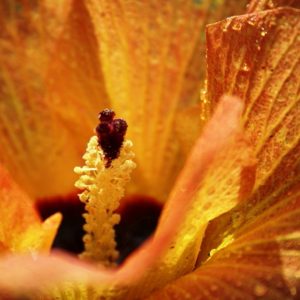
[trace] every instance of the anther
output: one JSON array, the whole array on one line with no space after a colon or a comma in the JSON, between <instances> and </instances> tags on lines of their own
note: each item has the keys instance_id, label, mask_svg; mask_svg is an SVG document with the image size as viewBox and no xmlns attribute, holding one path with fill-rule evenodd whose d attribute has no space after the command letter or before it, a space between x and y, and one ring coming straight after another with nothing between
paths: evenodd
<instances>
[{"instance_id":1,"label":"anther","mask_svg":"<svg viewBox=\"0 0 300 300\"><path fill-rule=\"evenodd\" d=\"M115 114L112 110L108 109L104 109L98 116L100 123L96 128L96 132L98 137L98 143L103 151L106 162L105 166L106 168L110 167L112 160L116 159L119 155L123 143L127 128L127 124L125 120L121 119L114 119Z\"/></svg>"}]
</instances>

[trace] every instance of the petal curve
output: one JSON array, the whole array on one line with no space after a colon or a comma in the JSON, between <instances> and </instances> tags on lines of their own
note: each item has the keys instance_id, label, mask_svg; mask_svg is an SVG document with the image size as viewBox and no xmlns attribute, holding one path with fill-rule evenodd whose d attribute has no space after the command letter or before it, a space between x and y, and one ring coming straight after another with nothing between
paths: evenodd
<instances>
[{"instance_id":1,"label":"petal curve","mask_svg":"<svg viewBox=\"0 0 300 300\"><path fill-rule=\"evenodd\" d=\"M53 215L42 223L37 212L34 208L32 200L14 183L7 172L0 165L0 211L1 215L0 232L0 242L4 247L4 253L27 253L48 252L50 248L61 220L61 215L59 214Z\"/></svg>"},{"instance_id":2,"label":"petal curve","mask_svg":"<svg viewBox=\"0 0 300 300\"><path fill-rule=\"evenodd\" d=\"M266 299L298 299L300 290L300 262L299 258L300 242L300 185L298 188L281 196L280 204L268 210L248 226L238 231L238 237L231 245L215 254L209 261L190 274L172 283L153 295L148 299L187 299L195 297L199 299L255 299L259 298Z\"/></svg>"}]
</instances>

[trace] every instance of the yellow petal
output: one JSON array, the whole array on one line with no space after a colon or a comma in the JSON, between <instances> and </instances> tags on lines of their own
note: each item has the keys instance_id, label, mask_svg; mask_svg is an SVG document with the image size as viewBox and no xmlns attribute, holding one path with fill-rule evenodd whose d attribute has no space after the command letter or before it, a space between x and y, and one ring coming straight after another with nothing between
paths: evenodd
<instances>
[{"instance_id":1,"label":"yellow petal","mask_svg":"<svg viewBox=\"0 0 300 300\"><path fill-rule=\"evenodd\" d=\"M280 196L279 204L269 209L259 217L245 227L238 230L237 238L231 245L215 254L209 261L190 274L170 284L153 295L150 299L230 299L298 299L299 295L300 277L299 269L300 265L299 253L300 247L300 186Z\"/></svg>"},{"instance_id":2,"label":"yellow petal","mask_svg":"<svg viewBox=\"0 0 300 300\"><path fill-rule=\"evenodd\" d=\"M11 179L6 171L1 166L0 171L0 211L1 215L0 232L0 244L3 245L3 249L4 253L10 252L13 253L29 253L35 253L39 251L44 252L49 251L55 236L56 232L61 220L61 215L59 214L54 215L42 223L34 207L31 199L22 191L18 187Z\"/></svg>"},{"instance_id":3,"label":"yellow petal","mask_svg":"<svg viewBox=\"0 0 300 300\"><path fill-rule=\"evenodd\" d=\"M73 1L71 9L65 22L64 30L55 43L55 55L51 59L47 76L47 91L45 102L54 103L53 108L58 115L62 126L65 126L72 135L80 150L84 153L84 145L96 124L98 112L110 106L105 90L101 68L98 56L98 48L93 26L83 0Z\"/></svg>"},{"instance_id":4,"label":"yellow petal","mask_svg":"<svg viewBox=\"0 0 300 300\"><path fill-rule=\"evenodd\" d=\"M63 216L59 213L57 213L46 219L43 223L33 224L29 224L27 228L17 236L14 241L12 252L25 253L29 252L36 256L39 253L48 253L50 250Z\"/></svg>"},{"instance_id":5,"label":"yellow petal","mask_svg":"<svg viewBox=\"0 0 300 300\"><path fill-rule=\"evenodd\" d=\"M138 167L134 177L134 185L132 192L142 193L157 198L162 202L165 201L178 172L185 159L186 150L182 156L179 140L176 135L176 127L180 126L177 119L181 112L198 101L199 88L205 73L205 67L204 38L203 34L205 25L208 20L216 19L223 7L227 1L219 1L215 6L209 1L171 1L166 2L148 1L100 1L88 0L87 6L95 27L99 48L99 56L102 63L107 89L113 108L122 113L129 125L129 138L134 142ZM191 133L190 137L194 142L196 135ZM242 5L237 5L240 10Z\"/></svg>"},{"instance_id":6,"label":"yellow petal","mask_svg":"<svg viewBox=\"0 0 300 300\"><path fill-rule=\"evenodd\" d=\"M93 34L87 13L81 1L66 1L44 1L31 7L25 3L18 6L11 4L12 16L4 18L0 38L0 79L1 83L0 130L0 159L13 174L20 185L34 198L43 198L64 196L74 191L73 183L76 179L72 170L80 161L87 137L91 134L95 118L105 99L100 68L97 57L93 54L96 48Z\"/></svg>"},{"instance_id":7,"label":"yellow petal","mask_svg":"<svg viewBox=\"0 0 300 300\"><path fill-rule=\"evenodd\" d=\"M300 178L299 171L300 132L299 111L300 58L299 53L300 11L292 8L281 8L233 18L209 26L207 34L208 46L208 95L212 102L216 103L220 94L227 93L238 95L243 99L246 105L245 111L243 116L246 132L250 139L258 161L254 188L251 196L231 214L225 216L211 224L204 247L202 259L206 259L209 249L215 248L226 235L233 234L236 228L252 219L266 209L276 203L276 195L298 183Z\"/></svg>"}]
</instances>

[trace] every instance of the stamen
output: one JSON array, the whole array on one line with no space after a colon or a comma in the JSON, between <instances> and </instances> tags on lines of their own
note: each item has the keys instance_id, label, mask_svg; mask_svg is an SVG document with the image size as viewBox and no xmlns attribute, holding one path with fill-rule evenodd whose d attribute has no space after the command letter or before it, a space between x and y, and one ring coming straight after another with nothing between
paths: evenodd
<instances>
[{"instance_id":1,"label":"stamen","mask_svg":"<svg viewBox=\"0 0 300 300\"><path fill-rule=\"evenodd\" d=\"M86 222L84 229L86 233L83 239L85 247L85 251L79 257L99 262L106 265L112 265L118 258L118 252L116 248L115 235L114 226L120 222L120 216L115 212L119 205L120 199L124 196L126 183L130 180L130 174L136 165L132 160L134 154L131 149L132 147L132 142L128 140L123 141L127 126L125 121L118 119L113 120L114 114L111 110L105 110L99 115L100 123L97 128L98 137L94 136L89 141L86 152L83 157L85 161L85 166L81 167L77 167L73 170L81 176L74 186L84 191L79 196L80 200L85 204L86 213L83 215ZM123 122L125 122L126 126L125 131Z\"/></svg>"},{"instance_id":2,"label":"stamen","mask_svg":"<svg viewBox=\"0 0 300 300\"><path fill-rule=\"evenodd\" d=\"M118 157L121 147L123 143L127 128L127 124L125 120L121 119L114 119L115 113L109 109L104 109L98 116L100 123L96 128L96 130L98 137L98 142L102 150L103 150L106 161L106 168L110 167L112 160Z\"/></svg>"}]
</instances>

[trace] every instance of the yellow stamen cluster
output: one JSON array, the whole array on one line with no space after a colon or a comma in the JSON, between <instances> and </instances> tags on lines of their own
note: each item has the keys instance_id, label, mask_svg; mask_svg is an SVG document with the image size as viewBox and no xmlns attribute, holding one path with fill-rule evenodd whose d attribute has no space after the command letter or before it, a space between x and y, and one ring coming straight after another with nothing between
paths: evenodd
<instances>
[{"instance_id":1,"label":"yellow stamen cluster","mask_svg":"<svg viewBox=\"0 0 300 300\"><path fill-rule=\"evenodd\" d=\"M81 176L74 186L84 191L79 196L80 200L85 204L86 213L83 215L86 222L84 229L86 233L83 239L85 247L85 251L79 257L99 262L106 265L110 265L115 262L118 257L118 252L116 249L115 235L114 226L120 222L120 216L114 212L119 206L120 199L124 196L126 183L130 180L130 174L136 165L132 160L134 154L132 151L132 141L125 140L121 149L119 157L113 160L110 167L105 167L106 163L103 152L99 146L97 137L93 136L89 141L86 152L83 157L85 161L85 166L81 167L77 167L73 170Z\"/></svg>"}]
</instances>

